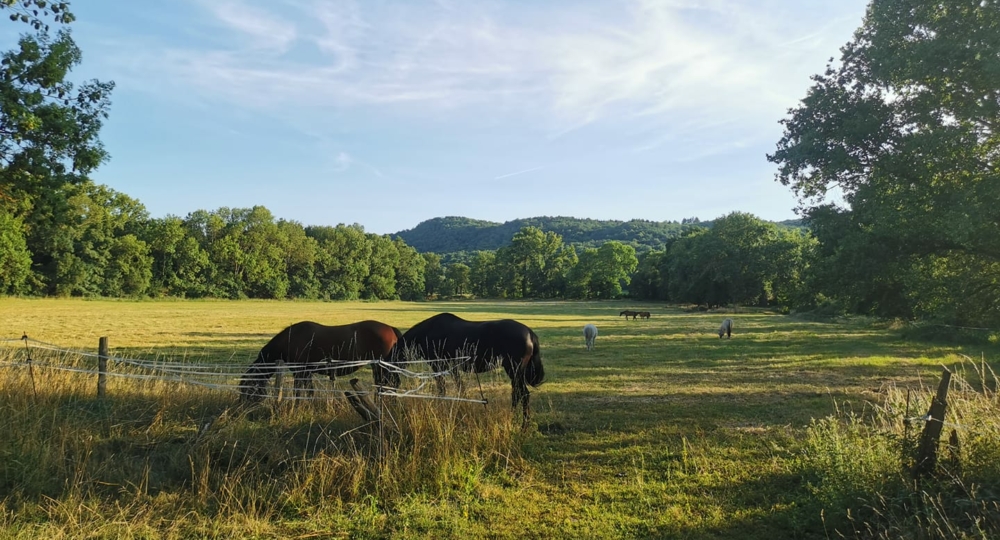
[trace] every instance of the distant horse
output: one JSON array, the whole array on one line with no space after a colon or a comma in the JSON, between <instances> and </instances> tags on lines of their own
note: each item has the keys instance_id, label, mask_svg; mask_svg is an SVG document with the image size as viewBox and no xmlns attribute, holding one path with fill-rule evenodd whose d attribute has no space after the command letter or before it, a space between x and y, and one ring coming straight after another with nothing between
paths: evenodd
<instances>
[{"instance_id":1,"label":"distant horse","mask_svg":"<svg viewBox=\"0 0 1000 540\"><path fill-rule=\"evenodd\" d=\"M359 365L349 365L360 361L390 358L389 354L401 335L400 330L372 319L347 325L328 326L308 321L298 322L282 330L263 347L240 382L240 393L244 401L252 402L261 399L265 393L264 384L276 371L279 362L283 362L293 374L296 397L313 393L312 373L325 373L333 380L338 376L347 375L359 369ZM373 375L376 384L384 385L389 377L389 370L373 364Z\"/></svg>"},{"instance_id":2,"label":"distant horse","mask_svg":"<svg viewBox=\"0 0 1000 540\"><path fill-rule=\"evenodd\" d=\"M588 324L584 326L583 331L584 334L586 347L588 351L594 350L595 345L595 341L598 334L598 330L596 326L592 324Z\"/></svg>"},{"instance_id":3,"label":"distant horse","mask_svg":"<svg viewBox=\"0 0 1000 540\"><path fill-rule=\"evenodd\" d=\"M720 340L726 334L727 339L731 339L731 334L733 323L732 318L726 318L722 323L718 331L719 336Z\"/></svg>"},{"instance_id":4,"label":"distant horse","mask_svg":"<svg viewBox=\"0 0 1000 540\"><path fill-rule=\"evenodd\" d=\"M478 322L465 320L451 313L441 313L418 323L402 335L393 352L392 359L398 361L407 356L431 360L431 368L437 372L454 369L479 373L490 371L502 366L511 380L512 390L512 406L522 405L524 423L529 419L529 394L527 386L537 387L544 381L544 374L538 337L530 328L519 322L509 319ZM444 394L446 385L442 375L436 379L439 393ZM398 386L398 376L393 373L389 375L391 386ZM472 357L465 361L459 360L465 356Z\"/></svg>"},{"instance_id":5,"label":"distant horse","mask_svg":"<svg viewBox=\"0 0 1000 540\"><path fill-rule=\"evenodd\" d=\"M624 310L626 311L621 311L619 316L620 316L624 315L627 321L631 315L633 321L638 316L639 312L630 310Z\"/></svg>"},{"instance_id":6,"label":"distant horse","mask_svg":"<svg viewBox=\"0 0 1000 540\"><path fill-rule=\"evenodd\" d=\"M646 311L640 311L642 312L638 312L638 316L643 319L649 319L651 316L650 312Z\"/></svg>"}]
</instances>

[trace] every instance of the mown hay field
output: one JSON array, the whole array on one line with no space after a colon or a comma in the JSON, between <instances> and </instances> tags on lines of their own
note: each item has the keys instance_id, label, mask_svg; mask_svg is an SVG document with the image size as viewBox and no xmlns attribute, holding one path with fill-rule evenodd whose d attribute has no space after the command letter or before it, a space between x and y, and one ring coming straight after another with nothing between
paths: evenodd
<instances>
[{"instance_id":1,"label":"mown hay field","mask_svg":"<svg viewBox=\"0 0 1000 540\"><path fill-rule=\"evenodd\" d=\"M469 319L515 318L533 328L540 337L547 382L531 392L533 418L525 430L510 409L510 385L502 371L482 378L489 405L400 399L390 405L396 425L378 432L366 427L342 398L241 409L234 391L163 381L110 377L107 398L98 400L93 374L53 371L40 365L50 361L91 369L92 358L36 349L31 371L21 364L26 346L17 340L0 347L0 537L179 538L193 537L324 538L826 538L839 527L859 529L802 468L818 420L836 414L862 420L885 409L885 398L910 392L910 410L892 413L922 415L943 366L960 371L997 364L997 350L904 341L886 327L867 321L814 322L766 311L688 312L676 306L619 302L393 302L135 301L0 299L0 338L29 338L94 353L100 336L108 336L113 355L171 361L248 364L262 345L287 324L305 319L334 325L372 318L404 329L435 313L449 311ZM586 352L581 328L591 322L599 328L595 351ZM725 316L735 320L733 339L721 341L715 332ZM617 315L622 308L651 311L649 320L626 320ZM371 384L371 373L358 372L363 384Z\"/></svg>"}]
</instances>

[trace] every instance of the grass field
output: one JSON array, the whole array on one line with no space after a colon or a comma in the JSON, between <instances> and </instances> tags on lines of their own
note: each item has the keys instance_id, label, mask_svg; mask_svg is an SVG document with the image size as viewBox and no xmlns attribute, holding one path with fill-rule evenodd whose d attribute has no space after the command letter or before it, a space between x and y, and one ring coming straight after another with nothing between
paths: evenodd
<instances>
[{"instance_id":1,"label":"grass field","mask_svg":"<svg viewBox=\"0 0 1000 540\"><path fill-rule=\"evenodd\" d=\"M975 468L998 456L996 398L987 366L1000 363L997 349L909 342L868 321L813 322L768 312L688 313L675 306L606 302L502 302L366 303L54 300L0 299L0 338L29 338L95 352L99 336L108 336L114 355L245 363L280 329L300 319L335 325L371 318L405 329L432 314L448 310L469 319L516 318L540 335L547 383L532 392L533 423L523 432L509 406L510 385L501 373L485 379L489 406L411 400L393 404L403 427L387 438L358 428L362 422L342 400L242 410L231 392L164 383L111 378L106 401L97 400L91 376L0 366L0 537L34 537L485 538L821 538L864 534L863 511L848 518L845 507L878 509L879 501L842 501L854 492L830 478L857 478L870 457L880 472L899 468L858 433L900 420L907 411L892 408L913 388L908 415L923 415L943 365L964 372L970 384L962 387L992 408L993 421L967 434L968 472L992 479L997 470ZM983 523L962 530L998 531L995 493L982 486L969 498L983 505ZM589 322L600 328L595 351L586 352L581 328ZM649 310L653 318L631 322L616 316L625 307ZM721 341L714 332L725 316L735 320L734 338ZM25 345L15 342L0 350L0 361L14 358ZM844 449L822 450L846 432ZM829 455L848 462L827 466ZM880 477L860 484L890 482Z\"/></svg>"}]
</instances>

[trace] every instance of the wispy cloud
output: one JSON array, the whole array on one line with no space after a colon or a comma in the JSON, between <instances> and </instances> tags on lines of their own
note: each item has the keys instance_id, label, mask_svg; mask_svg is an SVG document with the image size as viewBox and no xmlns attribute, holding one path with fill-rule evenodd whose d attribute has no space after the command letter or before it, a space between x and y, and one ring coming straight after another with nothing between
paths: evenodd
<instances>
[{"instance_id":1,"label":"wispy cloud","mask_svg":"<svg viewBox=\"0 0 1000 540\"><path fill-rule=\"evenodd\" d=\"M207 99L280 114L306 114L311 120L322 110L340 110L360 106L397 107L419 114L440 114L467 109L529 119L554 137L597 122L622 122L644 117L660 128L658 134L634 146L652 148L665 130L681 121L720 126L727 122L769 123L795 102L816 66L803 60L835 49L843 39L841 27L854 27L856 20L834 25L824 11L799 6L796 0L661 0L629 0L622 3L581 3L572 10L546 4L414 3L365 3L310 0L273 3L226 0L201 3L210 20L206 23L223 29L212 48L163 47L120 53L144 56L144 61L123 62L146 79L161 80L164 86L181 87ZM841 0L825 3L828 12Z\"/></svg>"},{"instance_id":2,"label":"wispy cloud","mask_svg":"<svg viewBox=\"0 0 1000 540\"><path fill-rule=\"evenodd\" d=\"M242 36L242 45L252 50L264 49L274 52L284 52L297 39L297 32L294 24L284 19L279 13L258 8L241 0L203 0L202 4L215 18L216 22Z\"/></svg>"},{"instance_id":3,"label":"wispy cloud","mask_svg":"<svg viewBox=\"0 0 1000 540\"><path fill-rule=\"evenodd\" d=\"M535 167L510 173L504 174L494 177L494 180L497 180L510 177L519 175L535 171L545 168L545 166L538 166Z\"/></svg>"}]
</instances>

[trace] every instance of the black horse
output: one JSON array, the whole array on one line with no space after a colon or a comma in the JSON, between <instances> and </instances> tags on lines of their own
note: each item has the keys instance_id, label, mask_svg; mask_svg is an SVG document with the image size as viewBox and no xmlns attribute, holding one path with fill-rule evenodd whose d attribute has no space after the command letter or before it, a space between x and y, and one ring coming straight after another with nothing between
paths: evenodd
<instances>
[{"instance_id":1,"label":"black horse","mask_svg":"<svg viewBox=\"0 0 1000 540\"><path fill-rule=\"evenodd\" d=\"M441 313L419 323L404 333L394 349L392 359L397 360L414 357L431 360L431 368L437 372L454 369L479 373L490 371L502 366L511 380L512 388L512 407L522 404L524 422L529 418L529 392L526 385L537 387L544 381L544 374L538 337L531 329L519 322L509 319L478 322L465 320L451 313ZM437 379L439 393L443 394L445 389L445 379L440 375ZM389 376L392 386L398 386L398 375L392 372Z\"/></svg>"},{"instance_id":2,"label":"black horse","mask_svg":"<svg viewBox=\"0 0 1000 540\"><path fill-rule=\"evenodd\" d=\"M245 401L256 401L263 397L265 383L276 371L278 362L283 362L294 375L296 395L312 394L312 373L326 373L333 380L337 377L352 373L361 367L350 363L376 359L385 360L401 335L398 329L377 321L368 320L347 325L329 326L309 321L296 323L282 330L264 346L240 382L240 394ZM372 365L375 384L385 385L389 379L389 371L379 365Z\"/></svg>"}]
</instances>

